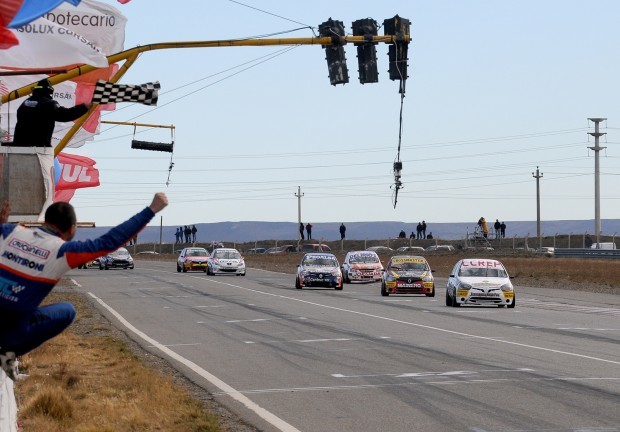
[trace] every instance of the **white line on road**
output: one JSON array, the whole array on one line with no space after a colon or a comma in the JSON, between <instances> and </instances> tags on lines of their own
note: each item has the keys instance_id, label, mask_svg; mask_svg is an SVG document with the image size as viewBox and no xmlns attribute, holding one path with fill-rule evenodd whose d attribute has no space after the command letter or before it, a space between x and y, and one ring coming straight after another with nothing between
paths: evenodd
<instances>
[{"instance_id":1,"label":"white line on road","mask_svg":"<svg viewBox=\"0 0 620 432\"><path fill-rule=\"evenodd\" d=\"M519 368L517 369L509 369L505 370L497 369L482 370L476 371L457 371L435 372L422 372L408 373L386 374L375 374L355 375L333 374L330 376L337 378L361 378L383 376L392 376L400 378L403 377L415 377L438 376L472 375L475 374L491 372L534 372L534 369L526 368Z\"/></svg>"},{"instance_id":2,"label":"white line on road","mask_svg":"<svg viewBox=\"0 0 620 432\"><path fill-rule=\"evenodd\" d=\"M508 378L468 380L438 381L421 381L419 380L401 383L362 384L358 385L320 386L312 387L303 387L281 388L242 390L241 393L246 394L288 393L293 392L322 391L347 390L367 389L419 385L435 385L439 386L452 385L462 385L504 383L511 382L545 382L582 381L611 381L615 382L620 380L620 378L612 377L591 378L589 377L558 377L556 378L516 378L512 379ZM213 393L214 396L223 395L226 393Z\"/></svg>"},{"instance_id":3,"label":"white line on road","mask_svg":"<svg viewBox=\"0 0 620 432\"><path fill-rule=\"evenodd\" d=\"M373 314L318 303L293 297L267 292L210 279L210 282L264 295L285 299L315 306L338 311L401 324L461 336L471 337L476 339L489 341L543 351L569 356L588 359L590 360L613 364L620 365L620 361L616 361L603 358L549 348L505 340L491 337L475 335L457 331L426 325L411 322ZM188 276L203 280L205 278L199 278L195 276Z\"/></svg>"},{"instance_id":4,"label":"white line on road","mask_svg":"<svg viewBox=\"0 0 620 432\"><path fill-rule=\"evenodd\" d=\"M191 361L183 357L136 328L115 310L108 305L92 293L87 293L106 309L128 329L138 336L176 361L184 365L221 390L225 394L244 405L247 408L255 413L264 420L278 429L283 432L302 432L297 429L272 413L261 407L234 388Z\"/></svg>"}]
</instances>

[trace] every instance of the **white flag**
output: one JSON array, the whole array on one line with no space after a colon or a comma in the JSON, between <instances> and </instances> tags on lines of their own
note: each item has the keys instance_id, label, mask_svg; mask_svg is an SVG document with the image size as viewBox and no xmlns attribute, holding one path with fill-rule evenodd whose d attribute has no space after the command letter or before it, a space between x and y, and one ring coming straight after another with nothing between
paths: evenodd
<instances>
[{"instance_id":1,"label":"white flag","mask_svg":"<svg viewBox=\"0 0 620 432\"><path fill-rule=\"evenodd\" d=\"M94 0L82 0L78 6L74 6L64 1L60 6L46 14L42 17L50 21L74 31L95 44L103 54L108 55L123 51L124 47L125 29L127 19L119 10L110 5Z\"/></svg>"},{"instance_id":2,"label":"white flag","mask_svg":"<svg viewBox=\"0 0 620 432\"><path fill-rule=\"evenodd\" d=\"M98 67L104 67L108 66L107 58L94 43L72 30L54 23L44 18L40 18L30 23L13 31L19 41L18 45L2 51L0 55L0 67L25 69L32 68L55 68L78 64L86 64Z\"/></svg>"}]
</instances>

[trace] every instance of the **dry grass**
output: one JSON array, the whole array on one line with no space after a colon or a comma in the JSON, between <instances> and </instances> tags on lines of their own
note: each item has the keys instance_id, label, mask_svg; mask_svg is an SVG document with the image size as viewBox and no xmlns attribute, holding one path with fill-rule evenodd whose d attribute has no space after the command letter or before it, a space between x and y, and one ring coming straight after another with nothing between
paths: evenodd
<instances>
[{"instance_id":1,"label":"dry grass","mask_svg":"<svg viewBox=\"0 0 620 432\"><path fill-rule=\"evenodd\" d=\"M186 391L174 384L170 378L143 364L140 358L130 352L122 342L107 336L80 336L70 329L22 358L20 366L21 371L30 375L28 379L19 382L16 387L17 396L20 403L19 417L23 430L30 432L96 432L143 431L213 432L220 431L217 417L206 412L203 405ZM78 296L61 293L53 300L66 299L80 303ZM96 327L86 332L97 332ZM79 327L80 315L75 323ZM78 311L85 309L78 304Z\"/></svg>"}]
</instances>

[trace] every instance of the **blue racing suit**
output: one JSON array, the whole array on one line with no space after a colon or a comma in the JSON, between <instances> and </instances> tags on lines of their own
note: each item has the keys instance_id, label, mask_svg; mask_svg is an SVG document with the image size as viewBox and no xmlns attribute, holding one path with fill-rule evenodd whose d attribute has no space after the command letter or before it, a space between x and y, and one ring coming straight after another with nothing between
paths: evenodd
<instances>
[{"instance_id":1,"label":"blue racing suit","mask_svg":"<svg viewBox=\"0 0 620 432\"><path fill-rule=\"evenodd\" d=\"M71 324L75 316L75 308L69 303L61 303L40 307L40 304L66 272L96 258L112 252L132 238L154 217L154 212L148 207L97 239L84 241L64 241L55 227L48 225L32 228L11 224L0 225L0 352L12 351L19 355L25 354L62 331Z\"/></svg>"}]
</instances>

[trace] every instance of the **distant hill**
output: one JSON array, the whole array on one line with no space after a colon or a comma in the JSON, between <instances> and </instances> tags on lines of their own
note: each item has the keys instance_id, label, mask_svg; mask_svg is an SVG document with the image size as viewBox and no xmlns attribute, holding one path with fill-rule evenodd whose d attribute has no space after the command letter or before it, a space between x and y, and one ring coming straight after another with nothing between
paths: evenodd
<instances>
[{"instance_id":1,"label":"distant hill","mask_svg":"<svg viewBox=\"0 0 620 432\"><path fill-rule=\"evenodd\" d=\"M298 224L293 222L275 222L242 221L236 222L197 223L197 242L219 241L240 243L264 240L287 240L296 239L298 234ZM397 237L401 230L405 230L408 236L415 231L417 223L410 223L390 221L378 221L374 222L344 222L347 228L346 235L347 239L384 239ZM560 221L545 221L541 222L543 236L552 236L556 234L592 234L594 230L594 220L562 220ZM470 233L474 230L476 223L427 223L427 234L431 231L436 239L456 240L464 238L469 229ZM506 237L536 236L536 221L506 221ZM313 238L329 241L338 240L340 222L313 223ZM160 243L160 226L148 226L140 233L138 239L138 243ZM108 231L111 227L79 228L76 239L83 240L99 236ZM620 220L612 219L601 220L604 235L613 235L617 232L620 237ZM161 230L163 243L174 243L177 226L163 226ZM493 225L494 221L489 221L489 228Z\"/></svg>"}]
</instances>

